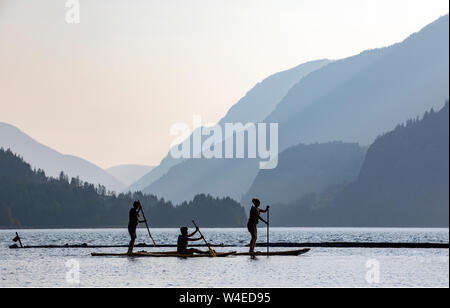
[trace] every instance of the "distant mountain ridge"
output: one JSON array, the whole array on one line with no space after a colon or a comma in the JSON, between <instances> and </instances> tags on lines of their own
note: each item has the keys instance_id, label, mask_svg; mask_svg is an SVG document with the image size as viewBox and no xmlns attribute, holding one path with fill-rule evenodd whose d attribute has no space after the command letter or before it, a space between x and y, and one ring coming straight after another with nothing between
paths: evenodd
<instances>
[{"instance_id":1,"label":"distant mountain ridge","mask_svg":"<svg viewBox=\"0 0 450 308\"><path fill-rule=\"evenodd\" d=\"M79 176L81 180L95 184L100 184L104 186L109 190L119 192L125 188L125 185L99 167L85 160L75 156L62 154L36 141L14 126L4 123L0 123L0 148L8 149L24 158L33 167L44 170L47 176L58 177L61 171L71 177L75 177Z\"/></svg>"},{"instance_id":2,"label":"distant mountain ridge","mask_svg":"<svg viewBox=\"0 0 450 308\"><path fill-rule=\"evenodd\" d=\"M116 166L106 169L107 172L113 176L118 180L128 186L136 181L149 172L155 167L150 166L131 164L123 165Z\"/></svg>"},{"instance_id":3,"label":"distant mountain ridge","mask_svg":"<svg viewBox=\"0 0 450 308\"><path fill-rule=\"evenodd\" d=\"M299 145L291 148L281 153L279 158L280 164L275 170L260 170L248 193L242 199L241 204L250 206L252 198L257 197L267 204L288 203L295 201L310 193L320 193L331 186L338 185L344 185L356 180L360 171L361 166L364 160L365 150L357 144L353 143L332 142L324 144Z\"/></svg>"},{"instance_id":4,"label":"distant mountain ridge","mask_svg":"<svg viewBox=\"0 0 450 308\"><path fill-rule=\"evenodd\" d=\"M374 226L388 225L397 226L417 226L426 227L433 226L448 227L449 223L449 106L448 101L443 108L436 113L433 109L426 113L421 119L411 120L377 139L368 151L357 182L349 186L347 190L338 196L335 206L345 208L353 212L352 218L361 225Z\"/></svg>"},{"instance_id":5,"label":"distant mountain ridge","mask_svg":"<svg viewBox=\"0 0 450 308\"><path fill-rule=\"evenodd\" d=\"M440 103L448 98L449 88L449 16L446 15L412 35L402 42L389 47L365 52L347 59L336 61L325 67L312 73L295 85L266 121L280 123L280 148L284 149L298 143L326 142L336 140L347 142L357 142L364 145L370 145L380 133L394 129L397 124L418 116L431 108L440 108Z\"/></svg>"},{"instance_id":6,"label":"distant mountain ridge","mask_svg":"<svg viewBox=\"0 0 450 308\"><path fill-rule=\"evenodd\" d=\"M319 194L310 194L299 200L286 205L278 205L271 218L275 226L319 226L352 227L449 227L449 102L438 112L428 112L420 119L410 120L404 125L398 125L394 130L379 137L369 148L358 179L330 197Z\"/></svg>"},{"instance_id":7,"label":"distant mountain ridge","mask_svg":"<svg viewBox=\"0 0 450 308\"><path fill-rule=\"evenodd\" d=\"M277 105L293 85L313 71L329 64L332 61L325 59L305 63L293 68L270 76L259 83L253 88L229 110L225 117L220 120L219 124L240 122L244 123L251 122L261 122L275 109ZM173 167L183 162L183 159L174 159L168 154L156 168L128 187L130 191L144 190L167 173ZM192 135L188 138L192 141Z\"/></svg>"},{"instance_id":8,"label":"distant mountain ridge","mask_svg":"<svg viewBox=\"0 0 450 308\"><path fill-rule=\"evenodd\" d=\"M308 74L292 87L264 122L279 123L280 153L286 149L299 144L323 143L338 141L370 145L378 135L393 129L397 124L419 115L433 107L438 109L440 102L448 98L449 86L449 19L446 15L400 43L384 48L364 52L356 56L330 63ZM172 168L143 191L147 193L153 193L175 202L190 198L199 193L207 193L217 196L229 196L239 201L248 192L259 170L255 160L203 160L187 160Z\"/></svg>"}]
</instances>

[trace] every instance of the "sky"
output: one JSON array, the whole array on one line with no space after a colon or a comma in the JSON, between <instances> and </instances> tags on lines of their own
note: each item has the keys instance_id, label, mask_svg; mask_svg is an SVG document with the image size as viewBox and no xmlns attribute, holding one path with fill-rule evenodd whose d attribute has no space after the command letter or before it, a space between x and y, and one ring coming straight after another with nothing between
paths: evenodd
<instances>
[{"instance_id":1,"label":"sky","mask_svg":"<svg viewBox=\"0 0 450 308\"><path fill-rule=\"evenodd\" d=\"M66 23L66 0L0 0L0 121L14 125L38 141L65 154L77 155L104 168L122 164L157 165L167 153L174 137L170 135L170 127L176 123L192 123L193 115L201 115L205 124L215 123L257 83L274 73L288 69L308 61L322 58L339 59L357 54L364 50L382 47L401 41L449 11L448 0L181 0L80 0L80 24Z\"/></svg>"}]
</instances>

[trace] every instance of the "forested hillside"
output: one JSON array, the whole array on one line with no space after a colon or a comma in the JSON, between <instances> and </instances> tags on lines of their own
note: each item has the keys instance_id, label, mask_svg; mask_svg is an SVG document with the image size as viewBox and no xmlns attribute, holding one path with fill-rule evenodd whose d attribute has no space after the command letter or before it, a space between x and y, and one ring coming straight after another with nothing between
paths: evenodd
<instances>
[{"instance_id":1,"label":"forested hillside","mask_svg":"<svg viewBox=\"0 0 450 308\"><path fill-rule=\"evenodd\" d=\"M331 143L305 145L303 144L290 148L280 154L278 168L271 170L260 170L251 188L241 201L243 205L250 205L252 198L257 197L267 204L282 203L288 203L297 200L310 193L319 193L333 185L342 185L347 184L356 180L360 171L364 158L365 150L355 143L329 142Z\"/></svg>"},{"instance_id":2,"label":"forested hillside","mask_svg":"<svg viewBox=\"0 0 450 308\"><path fill-rule=\"evenodd\" d=\"M174 206L170 203L151 195L144 195L140 193L115 195L108 193L103 186L96 186L83 182L76 178L70 179L62 173L58 179L47 177L42 170L35 171L19 157L10 151L0 150L0 227L7 228L71 228L94 227L126 227L128 223L128 211L134 200L141 200L147 217L152 227L178 227L184 225L190 225L193 218L202 226L229 227L245 226L246 217L243 208L236 202L228 198L219 199L203 195L196 196L192 201L186 202L179 206Z\"/></svg>"},{"instance_id":3,"label":"forested hillside","mask_svg":"<svg viewBox=\"0 0 450 308\"><path fill-rule=\"evenodd\" d=\"M367 227L449 227L449 106L448 102L438 113L432 110L424 115L422 119L409 120L406 124L397 126L395 130L381 136L370 146L357 181L348 185L342 190L329 191L321 194L312 193L291 204L277 206L272 215L275 224L286 226L344 226Z\"/></svg>"}]
</instances>

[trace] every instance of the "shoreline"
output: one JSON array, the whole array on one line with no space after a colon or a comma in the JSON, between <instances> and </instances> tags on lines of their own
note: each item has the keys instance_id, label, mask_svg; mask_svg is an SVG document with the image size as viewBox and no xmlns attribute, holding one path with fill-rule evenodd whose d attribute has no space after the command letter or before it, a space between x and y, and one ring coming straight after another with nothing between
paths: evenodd
<instances>
[{"instance_id":1,"label":"shoreline","mask_svg":"<svg viewBox=\"0 0 450 308\"><path fill-rule=\"evenodd\" d=\"M287 248L379 248L402 249L450 249L450 243L417 242L419 243L409 242L320 242L318 243L257 243L255 247ZM37 246L27 245L20 247L15 244L8 247L11 249L65 249L69 248L74 249L110 248L125 248L129 245L89 245L85 243L83 244L77 244L71 245L67 244L63 245L35 245ZM134 246L136 248L174 248L178 245L167 244L157 245L152 245L141 243ZM248 247L248 245L234 245L214 244L210 244L209 247L221 247L225 248L234 247ZM190 247L208 247L208 245L200 244L198 245L190 245Z\"/></svg>"}]
</instances>

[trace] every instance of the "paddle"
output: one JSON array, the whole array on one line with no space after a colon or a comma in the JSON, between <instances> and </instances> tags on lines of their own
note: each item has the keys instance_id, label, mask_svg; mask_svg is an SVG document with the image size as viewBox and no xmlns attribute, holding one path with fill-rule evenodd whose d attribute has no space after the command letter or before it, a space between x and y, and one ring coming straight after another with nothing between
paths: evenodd
<instances>
[{"instance_id":1,"label":"paddle","mask_svg":"<svg viewBox=\"0 0 450 308\"><path fill-rule=\"evenodd\" d=\"M16 237L12 240L15 242L19 241L18 242L20 243L20 247L23 248L23 246L21 240L21 239L18 233L16 231Z\"/></svg>"},{"instance_id":2,"label":"paddle","mask_svg":"<svg viewBox=\"0 0 450 308\"><path fill-rule=\"evenodd\" d=\"M156 243L151 234L150 231L143 209L143 208L142 204L140 207L140 211L141 211L145 222L148 233L150 237L153 242L155 248L157 246ZM140 205L140 200L139 203Z\"/></svg>"},{"instance_id":3,"label":"paddle","mask_svg":"<svg viewBox=\"0 0 450 308\"><path fill-rule=\"evenodd\" d=\"M269 257L269 248L270 244L268 243L270 243L269 238L269 227L270 223L269 208L267 210L267 254Z\"/></svg>"},{"instance_id":4,"label":"paddle","mask_svg":"<svg viewBox=\"0 0 450 308\"><path fill-rule=\"evenodd\" d=\"M205 243L208 247L209 251L212 256L212 257L216 257L216 253L212 249L201 232L199 228L196 224L194 220L192 221L194 225L198 230L199 233L201 237L204 241Z\"/></svg>"}]
</instances>

